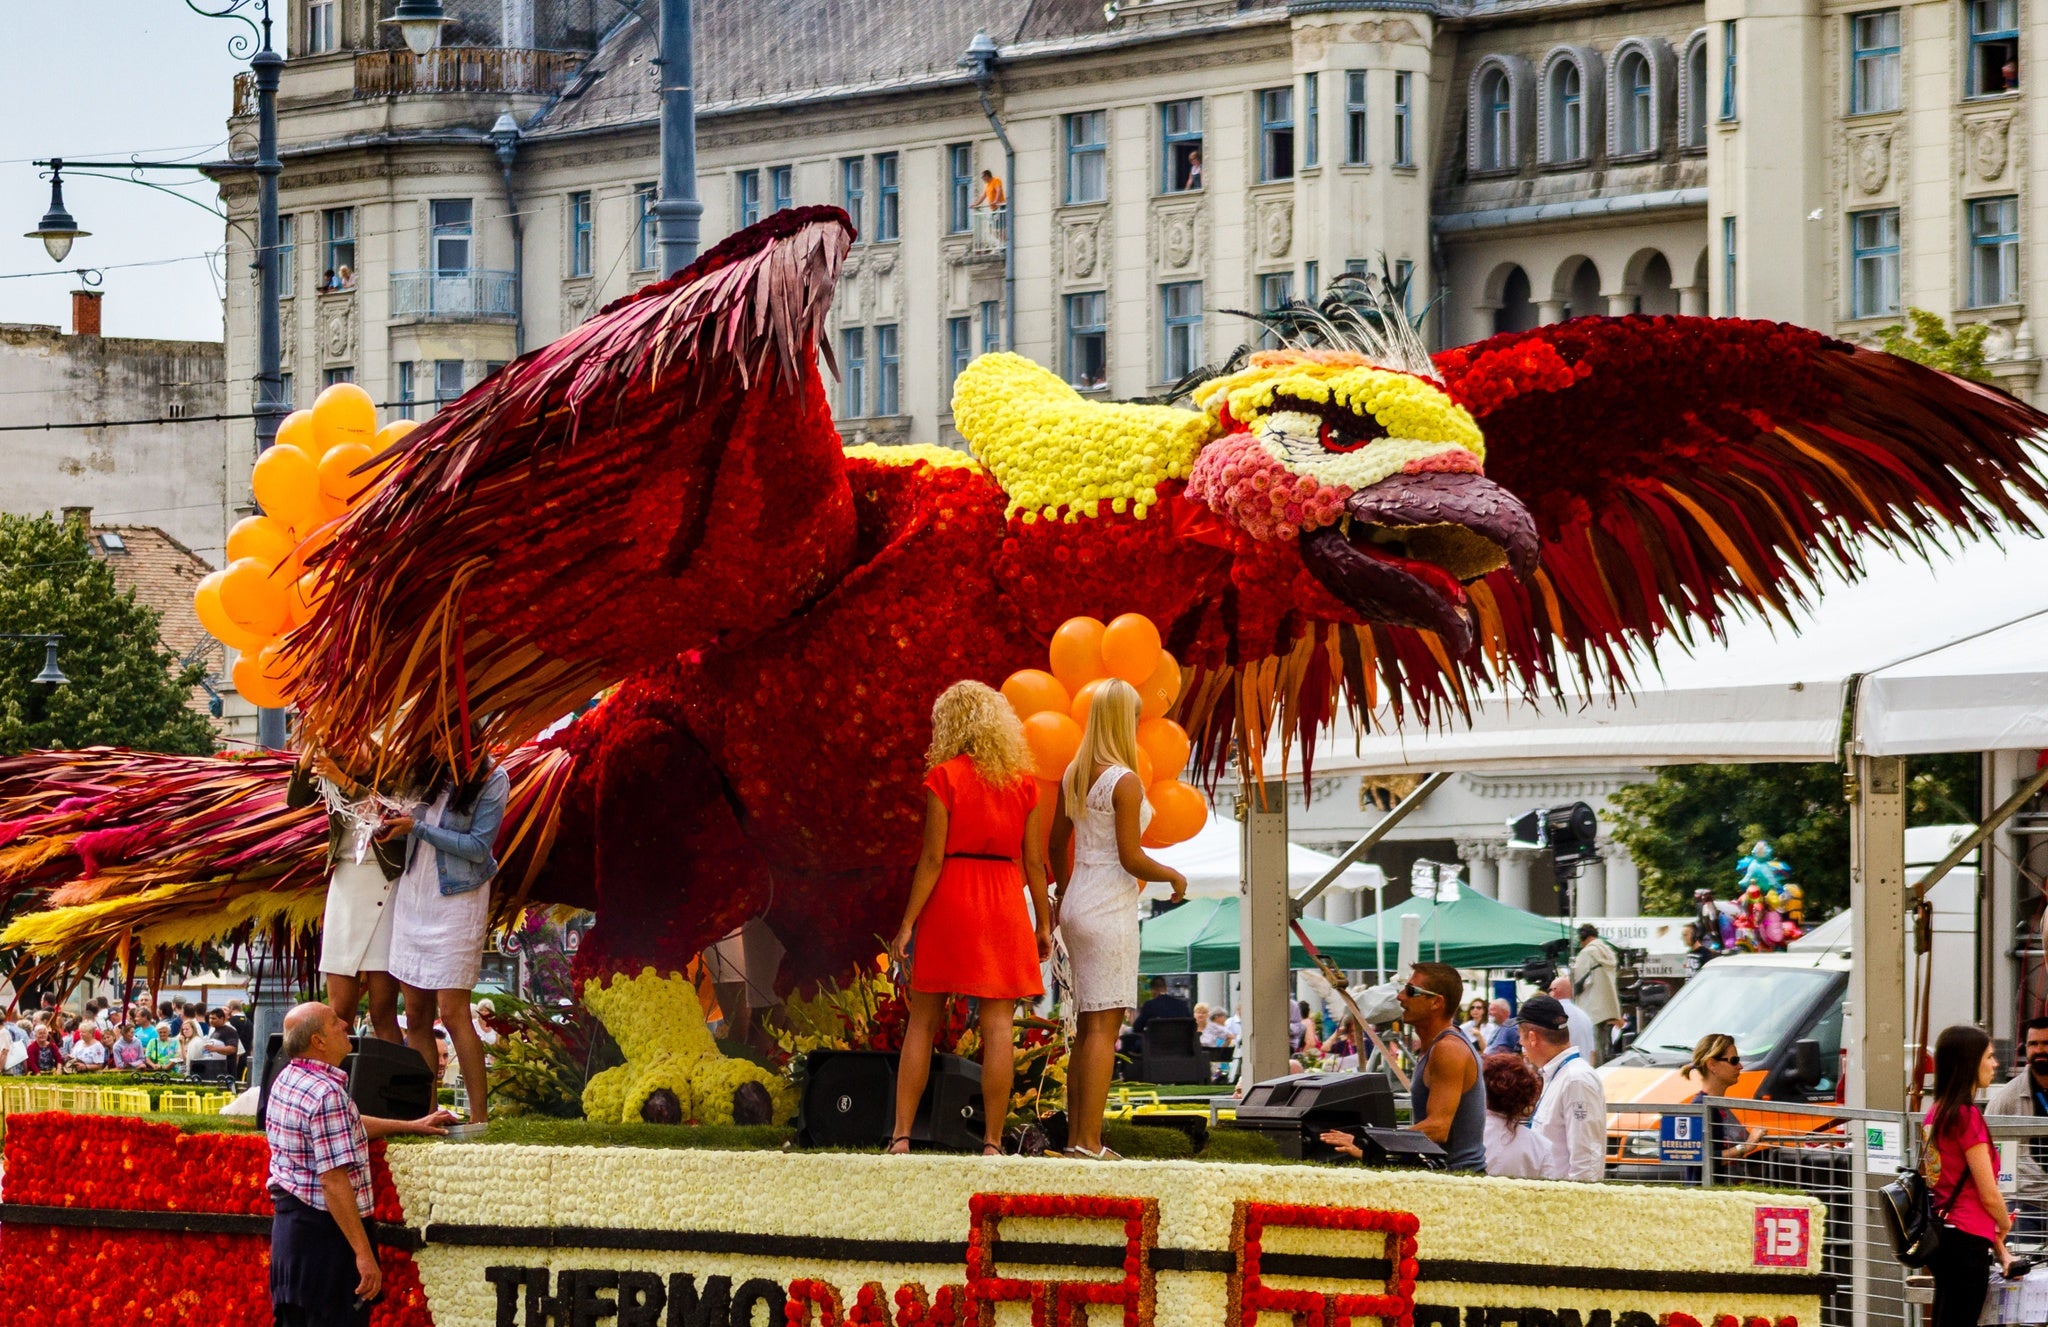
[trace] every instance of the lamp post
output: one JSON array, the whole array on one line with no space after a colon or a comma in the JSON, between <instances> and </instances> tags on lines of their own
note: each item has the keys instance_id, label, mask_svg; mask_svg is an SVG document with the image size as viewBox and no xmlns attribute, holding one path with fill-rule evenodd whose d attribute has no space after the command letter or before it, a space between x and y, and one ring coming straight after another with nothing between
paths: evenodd
<instances>
[{"instance_id":1,"label":"lamp post","mask_svg":"<svg viewBox=\"0 0 2048 1327\"><path fill-rule=\"evenodd\" d=\"M30 679L31 683L52 686L69 684L70 680L62 671L58 663L59 644L64 637L59 633L0 633L0 640L38 641L45 646L45 654L43 668L36 676Z\"/></svg>"},{"instance_id":2,"label":"lamp post","mask_svg":"<svg viewBox=\"0 0 2048 1327\"><path fill-rule=\"evenodd\" d=\"M652 207L664 278L674 276L697 257L703 208L696 191L694 65L691 0L660 0L658 37L661 99L659 196Z\"/></svg>"}]
</instances>

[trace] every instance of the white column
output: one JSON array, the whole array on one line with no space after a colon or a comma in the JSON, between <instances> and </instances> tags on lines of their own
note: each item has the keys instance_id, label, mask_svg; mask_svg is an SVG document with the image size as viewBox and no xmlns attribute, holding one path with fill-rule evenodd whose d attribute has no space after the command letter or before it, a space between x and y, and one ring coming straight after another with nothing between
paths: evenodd
<instances>
[{"instance_id":1,"label":"white column","mask_svg":"<svg viewBox=\"0 0 2048 1327\"><path fill-rule=\"evenodd\" d=\"M1241 1082L1248 1084L1286 1075L1289 1056L1289 922L1287 806L1288 785L1280 780L1244 788L1245 815L1241 833L1241 878L1243 895L1240 912L1241 1016L1245 1041Z\"/></svg>"},{"instance_id":2,"label":"white column","mask_svg":"<svg viewBox=\"0 0 2048 1327\"><path fill-rule=\"evenodd\" d=\"M1603 297L1606 301L1608 315L1616 317L1632 315L1637 311L1637 299L1635 295L1627 293L1603 293Z\"/></svg>"},{"instance_id":3,"label":"white column","mask_svg":"<svg viewBox=\"0 0 2048 1327\"><path fill-rule=\"evenodd\" d=\"M1466 879L1476 891L1488 897L1498 897L1499 883L1498 860L1500 853L1500 843L1488 840L1460 840L1457 845L1458 855L1467 865Z\"/></svg>"},{"instance_id":4,"label":"white column","mask_svg":"<svg viewBox=\"0 0 2048 1327\"><path fill-rule=\"evenodd\" d=\"M1604 862L1597 859L1582 866L1576 886L1576 915L1587 917L1603 917L1608 915L1609 899L1608 878Z\"/></svg>"},{"instance_id":5,"label":"white column","mask_svg":"<svg viewBox=\"0 0 2048 1327\"><path fill-rule=\"evenodd\" d=\"M1529 910L1531 899L1531 883L1530 878L1533 855L1530 850L1509 846L1504 848L1498 868L1499 892L1497 896L1499 901L1524 910Z\"/></svg>"},{"instance_id":6,"label":"white column","mask_svg":"<svg viewBox=\"0 0 2048 1327\"><path fill-rule=\"evenodd\" d=\"M1207 1005L1213 1010L1230 1008L1228 1003L1230 987L1229 975L1225 973L1201 973L1196 975L1196 989L1198 1001Z\"/></svg>"},{"instance_id":7,"label":"white column","mask_svg":"<svg viewBox=\"0 0 2048 1327\"><path fill-rule=\"evenodd\" d=\"M1361 907L1361 900L1366 897L1364 891L1332 887L1320 899L1324 906L1324 918L1334 924L1343 925L1356 920L1364 911Z\"/></svg>"},{"instance_id":8,"label":"white column","mask_svg":"<svg viewBox=\"0 0 2048 1327\"><path fill-rule=\"evenodd\" d=\"M1565 300L1555 298L1538 301L1538 323L1544 325L1565 321L1567 304Z\"/></svg>"},{"instance_id":9,"label":"white column","mask_svg":"<svg viewBox=\"0 0 2048 1327\"><path fill-rule=\"evenodd\" d=\"M1615 917L1633 917L1641 914L1639 868L1626 848L1618 843L1610 843L1603 846L1607 883L1607 915Z\"/></svg>"},{"instance_id":10,"label":"white column","mask_svg":"<svg viewBox=\"0 0 2048 1327\"><path fill-rule=\"evenodd\" d=\"M1906 1095L1906 1013L1904 841L1904 758L1857 756L1852 762L1857 794L1852 807L1851 867L1852 953L1849 1006L1855 1013L1846 1028L1849 1050L1848 1105L1887 1110L1902 1109Z\"/></svg>"},{"instance_id":11,"label":"white column","mask_svg":"<svg viewBox=\"0 0 2048 1327\"><path fill-rule=\"evenodd\" d=\"M1680 314L1690 316L1706 316L1709 310L1709 291L1705 285L1694 286L1690 285L1678 288Z\"/></svg>"}]
</instances>

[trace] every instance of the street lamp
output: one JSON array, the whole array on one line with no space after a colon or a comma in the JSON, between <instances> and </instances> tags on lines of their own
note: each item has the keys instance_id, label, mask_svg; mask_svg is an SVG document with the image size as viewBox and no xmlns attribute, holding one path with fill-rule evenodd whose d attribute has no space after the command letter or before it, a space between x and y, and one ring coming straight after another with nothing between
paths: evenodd
<instances>
[{"instance_id":1,"label":"street lamp","mask_svg":"<svg viewBox=\"0 0 2048 1327\"><path fill-rule=\"evenodd\" d=\"M36 229L26 233L25 238L40 238L53 262L62 262L68 254L75 239L89 236L89 232L82 231L66 208L62 194L61 159L52 159L51 164L51 203Z\"/></svg>"},{"instance_id":2,"label":"street lamp","mask_svg":"<svg viewBox=\"0 0 2048 1327\"><path fill-rule=\"evenodd\" d=\"M71 682L58 665L59 644L63 638L61 634L43 633L0 633L0 640L39 641L45 646L44 668L31 679L31 683L50 686L67 685Z\"/></svg>"},{"instance_id":3,"label":"street lamp","mask_svg":"<svg viewBox=\"0 0 2048 1327\"><path fill-rule=\"evenodd\" d=\"M438 46L443 26L449 22L440 0L400 0L392 16L380 22L396 25L406 46L417 57L424 58Z\"/></svg>"}]
</instances>

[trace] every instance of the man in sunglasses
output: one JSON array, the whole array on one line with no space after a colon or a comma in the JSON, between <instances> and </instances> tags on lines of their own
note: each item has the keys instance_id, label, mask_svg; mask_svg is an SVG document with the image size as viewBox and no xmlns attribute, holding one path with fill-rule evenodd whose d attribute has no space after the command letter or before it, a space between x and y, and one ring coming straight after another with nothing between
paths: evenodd
<instances>
[{"instance_id":1,"label":"man in sunglasses","mask_svg":"<svg viewBox=\"0 0 2048 1327\"><path fill-rule=\"evenodd\" d=\"M1455 1023L1463 998L1463 982L1457 970L1444 963L1418 963L1398 995L1404 1021L1414 1035L1419 1054L1412 1085L1413 1128L1445 1148L1450 1170L1484 1173L1485 1090L1477 1051Z\"/></svg>"}]
</instances>

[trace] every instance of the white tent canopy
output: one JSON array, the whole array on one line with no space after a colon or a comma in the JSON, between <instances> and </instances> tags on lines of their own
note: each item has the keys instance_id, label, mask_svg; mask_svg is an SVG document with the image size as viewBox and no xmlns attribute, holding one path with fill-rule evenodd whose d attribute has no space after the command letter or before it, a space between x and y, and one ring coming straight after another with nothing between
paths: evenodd
<instances>
[{"instance_id":1,"label":"white tent canopy","mask_svg":"<svg viewBox=\"0 0 2048 1327\"><path fill-rule=\"evenodd\" d=\"M1237 821L1213 815L1196 837L1164 849L1147 850L1156 861L1181 871L1189 880L1188 897L1237 897L1241 892L1240 827ZM1299 895L1315 883L1335 862L1336 858L1290 842L1288 857L1289 894ZM1331 887L1350 890L1367 889L1385 881L1379 867L1368 865L1351 865ZM1153 883L1145 886L1145 897L1164 899L1170 895L1169 886Z\"/></svg>"},{"instance_id":2,"label":"white tent canopy","mask_svg":"<svg viewBox=\"0 0 2048 1327\"><path fill-rule=\"evenodd\" d=\"M1453 714L1441 728L1396 727L1390 712L1378 715L1379 731L1359 735L1343 724L1320 739L1313 764L1318 773L1394 773L1453 769L1477 772L1551 771L1632 764L1833 760L1839 756L1841 713L1859 676L1856 738L1864 755L2048 747L2048 542L2008 534L2003 547L1979 542L1923 561L1914 555L1873 554L1864 580L1850 583L1830 574L1790 625L1750 618L1732 623L1724 641L1704 643L1690 654L1670 640L1630 694L1575 695L1562 704L1495 697L1476 706L1470 726ZM1278 768L1278 746L1268 752L1268 769Z\"/></svg>"}]
</instances>

